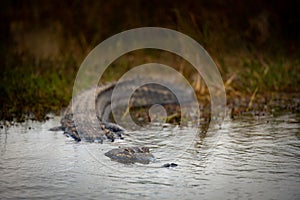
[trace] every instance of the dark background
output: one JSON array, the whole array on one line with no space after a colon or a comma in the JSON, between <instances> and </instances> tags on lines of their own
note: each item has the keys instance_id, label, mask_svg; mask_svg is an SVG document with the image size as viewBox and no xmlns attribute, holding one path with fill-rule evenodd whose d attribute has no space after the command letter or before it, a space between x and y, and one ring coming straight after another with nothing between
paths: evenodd
<instances>
[{"instance_id":1,"label":"dark background","mask_svg":"<svg viewBox=\"0 0 300 200\"><path fill-rule=\"evenodd\" d=\"M289 1L278 0L272 1L254 0L250 1L216 0L191 1L163 0L92 1L62 1L58 0L46 1L2 1L0 15L0 61L1 73L0 92L2 108L1 118L5 118L12 113L43 113L51 111L56 111L67 105L71 97L72 86L78 67L87 54L98 44L109 37L122 31L139 27L152 26L163 27L177 30L188 35L199 42L210 54L219 68L225 82L229 80L232 84L227 91L233 91L250 94L257 88L259 92L272 91L279 91L298 92L300 66L299 61L300 55L299 50L300 36L299 32L300 22L300 2L295 0ZM114 69L111 76L118 70Z\"/></svg>"},{"instance_id":2,"label":"dark background","mask_svg":"<svg viewBox=\"0 0 300 200\"><path fill-rule=\"evenodd\" d=\"M57 59L67 55L77 59L76 54L85 54L96 45L107 38L122 31L134 28L148 26L156 26L169 28L181 31L197 40L214 55L216 50L221 51L230 49L235 50L247 48L251 51L264 51L268 53L283 53L289 56L293 56L297 53L299 45L300 6L299 1L285 1L281 0L269 1L255 0L251 1L215 0L193 1L155 0L151 1L141 0L119 1L60 1L56 0L50 1L16 1L2 1L1 10L1 54L7 58L12 54L19 56L32 56L38 59ZM40 40L52 39L51 43L59 43L48 46L48 53L42 53L32 49L37 41L30 37L41 37ZM71 49L67 48L74 43Z\"/></svg>"}]
</instances>

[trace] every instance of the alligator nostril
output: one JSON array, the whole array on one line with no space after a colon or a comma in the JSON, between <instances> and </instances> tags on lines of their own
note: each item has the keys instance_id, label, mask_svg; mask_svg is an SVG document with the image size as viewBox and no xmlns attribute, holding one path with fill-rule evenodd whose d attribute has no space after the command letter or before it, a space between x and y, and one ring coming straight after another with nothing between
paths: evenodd
<instances>
[{"instance_id":1,"label":"alligator nostril","mask_svg":"<svg viewBox=\"0 0 300 200\"><path fill-rule=\"evenodd\" d=\"M162 166L162 167L167 168L171 167L175 167L179 166L175 163L167 163Z\"/></svg>"}]
</instances>

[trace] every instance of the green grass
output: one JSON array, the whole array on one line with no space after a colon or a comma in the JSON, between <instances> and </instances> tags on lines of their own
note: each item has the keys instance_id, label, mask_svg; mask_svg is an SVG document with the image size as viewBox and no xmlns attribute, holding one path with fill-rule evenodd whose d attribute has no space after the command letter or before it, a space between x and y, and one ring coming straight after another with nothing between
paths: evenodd
<instances>
[{"instance_id":1,"label":"green grass","mask_svg":"<svg viewBox=\"0 0 300 200\"><path fill-rule=\"evenodd\" d=\"M237 91L247 94L251 94L254 90L258 90L260 93L271 92L287 92L294 93L299 92L300 76L299 63L299 59L292 62L281 59L274 59L273 61L267 64L265 62L264 64L260 63L255 60L251 60L250 62L245 62L241 69L236 71L236 79L233 83L232 87Z\"/></svg>"},{"instance_id":2,"label":"green grass","mask_svg":"<svg viewBox=\"0 0 300 200\"><path fill-rule=\"evenodd\" d=\"M52 112L57 114L70 103L72 95L72 89L78 68L77 64L73 61L64 61L65 64L44 62L34 66L34 64L25 66L21 64L15 66L4 70L2 81L0 83L0 90L2 106L1 119L22 121L29 116L34 119L41 120L45 119L47 113ZM247 61L241 60L242 66L233 68L227 68L227 62L221 67L222 75L225 85L227 94L230 99L236 96L252 97L252 101L258 95L266 95L279 92L292 93L299 92L300 78L299 67L299 60L287 61L283 59L272 60L272 62L262 63L254 59ZM103 75L101 82L117 80L126 72L133 67L146 62L160 62L172 66L178 70L183 67L183 74L187 77L191 84L195 86L196 82L193 78L194 72L189 64L169 53L163 52L158 52L147 54L147 52L139 51L121 57L113 63ZM208 96L207 90L196 91L199 97ZM143 59L129 59L133 57L138 57Z\"/></svg>"},{"instance_id":3,"label":"green grass","mask_svg":"<svg viewBox=\"0 0 300 200\"><path fill-rule=\"evenodd\" d=\"M41 120L44 119L47 113L52 112L58 114L60 110L68 105L71 98L73 82L76 74L76 70L72 71L70 68L63 65L57 67L35 66L18 66L4 71L3 78L0 84L1 99L2 105L1 119L6 119L11 120L14 118L19 121L23 121L26 117L31 116L35 119Z\"/></svg>"},{"instance_id":4,"label":"green grass","mask_svg":"<svg viewBox=\"0 0 300 200\"><path fill-rule=\"evenodd\" d=\"M235 2L235 6L219 1L189 1L182 3L178 1L159 1L143 2L134 0L130 6L127 1L105 2L98 1L86 3L75 1L71 4L59 1L32 4L13 2L8 1L3 7L0 17L3 22L0 26L0 54L1 68L0 91L0 98L1 106L0 119L13 120L24 120L27 115L42 121L49 112L58 113L69 104L72 96L72 89L76 74L81 62L94 47L107 38L122 31L138 27L151 26L170 28L181 32L193 38L206 49L218 66L225 84L227 96L231 98L243 96L255 100L256 96L282 92L289 93L300 93L300 60L298 22L295 18L298 14L293 4L288 2L271 4L260 2ZM204 82L195 76L195 70L185 61L173 55L167 53L148 50L129 53L115 61L104 74L101 82L117 80L132 67L149 62L156 62L171 66L183 73L195 88L199 98L203 97L209 99Z\"/></svg>"}]
</instances>

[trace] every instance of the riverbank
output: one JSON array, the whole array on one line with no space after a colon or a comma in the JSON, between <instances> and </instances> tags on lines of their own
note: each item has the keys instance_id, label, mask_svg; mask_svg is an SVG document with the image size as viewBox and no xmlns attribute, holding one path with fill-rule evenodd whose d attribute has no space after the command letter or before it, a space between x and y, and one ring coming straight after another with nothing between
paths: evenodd
<instances>
[{"instance_id":1,"label":"riverbank","mask_svg":"<svg viewBox=\"0 0 300 200\"><path fill-rule=\"evenodd\" d=\"M83 5L78 0L70 4L53 1L39 4L12 3L8 0L1 9L1 42L0 57L1 63L0 98L1 106L0 119L23 121L27 118L42 120L46 119L47 113L59 114L70 102L72 95L72 87L81 63L91 50L99 43L111 36L125 30L145 26L155 26L168 28L179 31L193 38L206 49L213 59L219 69L225 85L229 105L241 99L245 99L246 109L251 110L255 102L261 102L262 97L268 102L278 96L283 99L299 93L300 73L299 33L297 29L299 22L295 2L285 2L277 1L271 5L261 2L226 4L218 1L197 3L188 1L182 4L176 1L154 1L150 4L133 1L131 6L125 1L104 4L95 2L90 2ZM168 65L183 73L190 82L200 99L210 99L204 82L189 63L178 57L166 52L151 50L132 52L121 57L112 64L102 77L101 82L117 80L127 71L135 66L149 62L156 62Z\"/></svg>"}]
</instances>

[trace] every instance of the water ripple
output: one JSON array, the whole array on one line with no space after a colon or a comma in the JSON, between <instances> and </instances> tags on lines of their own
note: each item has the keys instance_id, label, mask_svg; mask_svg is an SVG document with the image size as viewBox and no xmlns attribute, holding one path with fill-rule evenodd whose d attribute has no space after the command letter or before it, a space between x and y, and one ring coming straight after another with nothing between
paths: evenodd
<instances>
[{"instance_id":1,"label":"water ripple","mask_svg":"<svg viewBox=\"0 0 300 200\"><path fill-rule=\"evenodd\" d=\"M222 129L209 132L206 137L201 137L191 140L189 135L192 131L187 128L172 126L162 127L158 124L152 127L147 127L142 131L129 133L124 141L117 141L111 144L77 143L66 139L60 132L56 133L46 131L51 127L56 126L59 122L59 118L42 123L29 121L22 125L11 127L7 130L1 129L0 136L0 198L11 199L21 198L32 199L63 199L85 198L94 199L133 199L137 198L150 199L209 199L299 199L300 173L300 140L299 136L300 128L300 116L293 114L288 114L275 117L265 116L261 118L253 118L249 117L232 120L226 120ZM114 162L103 155L107 150L120 146L130 146L133 145L145 145L149 147L157 159L155 163L144 165L139 164L127 165ZM160 168L158 167L167 162L176 162L180 166L170 169ZM183 143L171 141L175 137ZM33 127L29 131L28 126Z\"/></svg>"}]
</instances>

